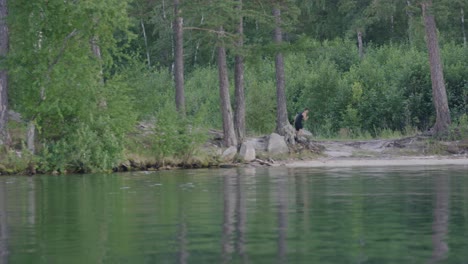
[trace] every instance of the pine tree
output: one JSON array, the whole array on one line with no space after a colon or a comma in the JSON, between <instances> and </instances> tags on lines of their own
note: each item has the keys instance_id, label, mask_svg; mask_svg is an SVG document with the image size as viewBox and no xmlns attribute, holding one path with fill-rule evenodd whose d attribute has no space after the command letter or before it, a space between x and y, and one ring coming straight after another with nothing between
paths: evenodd
<instances>
[{"instance_id":1,"label":"pine tree","mask_svg":"<svg viewBox=\"0 0 468 264\"><path fill-rule=\"evenodd\" d=\"M0 68L0 145L2 145L8 141L8 132L6 127L8 119L8 76L7 71L4 67L6 66L1 65ZM3 63L6 59L8 53L9 47L9 32L7 22L8 11L7 4L7 0L0 0L0 59Z\"/></svg>"},{"instance_id":2,"label":"pine tree","mask_svg":"<svg viewBox=\"0 0 468 264\"><path fill-rule=\"evenodd\" d=\"M426 40L429 58L432 87L432 94L436 112L436 122L432 129L436 136L447 133L451 120L447 97L442 64L439 45L438 41L436 24L434 15L431 9L432 5L432 0L431 0L421 2L421 6L426 34Z\"/></svg>"}]
</instances>

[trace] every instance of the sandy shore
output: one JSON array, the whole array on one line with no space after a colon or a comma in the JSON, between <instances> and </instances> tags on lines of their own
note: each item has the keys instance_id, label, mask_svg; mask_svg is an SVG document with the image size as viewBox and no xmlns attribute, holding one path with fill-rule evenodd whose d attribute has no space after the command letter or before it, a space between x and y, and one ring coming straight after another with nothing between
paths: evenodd
<instances>
[{"instance_id":1,"label":"sandy shore","mask_svg":"<svg viewBox=\"0 0 468 264\"><path fill-rule=\"evenodd\" d=\"M285 164L286 167L296 168L303 167L357 167L362 166L366 167L397 166L424 166L447 165L452 165L465 166L468 170L468 157L464 156L424 156L416 157L410 156L412 157L402 157L385 159L361 158L363 159L355 158L326 158L314 160L300 161L295 161Z\"/></svg>"}]
</instances>

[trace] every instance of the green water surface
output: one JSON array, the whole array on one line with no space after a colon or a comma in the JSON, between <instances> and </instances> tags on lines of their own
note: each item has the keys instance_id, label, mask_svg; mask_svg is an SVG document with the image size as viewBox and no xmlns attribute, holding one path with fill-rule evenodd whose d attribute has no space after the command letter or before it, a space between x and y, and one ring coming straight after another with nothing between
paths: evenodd
<instances>
[{"instance_id":1,"label":"green water surface","mask_svg":"<svg viewBox=\"0 0 468 264\"><path fill-rule=\"evenodd\" d=\"M21 177L0 177L0 263L468 263L468 166L454 167L429 167L352 168L324 169L253 168L189 170L142 173Z\"/></svg>"}]
</instances>

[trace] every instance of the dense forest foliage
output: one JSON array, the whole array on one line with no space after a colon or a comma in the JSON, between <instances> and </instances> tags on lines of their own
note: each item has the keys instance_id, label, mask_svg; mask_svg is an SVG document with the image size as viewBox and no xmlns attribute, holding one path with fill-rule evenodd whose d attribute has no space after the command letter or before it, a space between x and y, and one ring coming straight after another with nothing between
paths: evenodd
<instances>
[{"instance_id":1,"label":"dense forest foliage","mask_svg":"<svg viewBox=\"0 0 468 264\"><path fill-rule=\"evenodd\" d=\"M112 169L127 156L145 153L161 160L171 157L186 158L195 155L196 145L204 142L207 129L222 129L224 133L226 146L239 144L247 136L274 132L289 133L284 129L298 111L309 107L311 118L304 125L317 138L347 138L401 135L434 130L452 139L468 129L468 52L464 11L468 9L468 0L243 0L60 0L14 1L0 0L0 85L0 136L2 159L17 166L26 160L40 171L91 171ZM142 126L153 130L143 138L137 131Z\"/></svg>"}]
</instances>

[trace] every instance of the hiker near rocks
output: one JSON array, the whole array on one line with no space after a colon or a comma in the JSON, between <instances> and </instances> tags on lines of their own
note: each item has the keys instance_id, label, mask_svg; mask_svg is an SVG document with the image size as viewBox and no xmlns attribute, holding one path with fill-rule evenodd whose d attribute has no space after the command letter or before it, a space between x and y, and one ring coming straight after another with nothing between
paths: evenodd
<instances>
[{"instance_id":1,"label":"hiker near rocks","mask_svg":"<svg viewBox=\"0 0 468 264\"><path fill-rule=\"evenodd\" d=\"M297 114L294 121L294 125L296 130L296 138L297 138L302 134L303 126L303 121L309 120L307 119L309 118L308 115L309 109L307 108L305 108L303 112Z\"/></svg>"}]
</instances>

